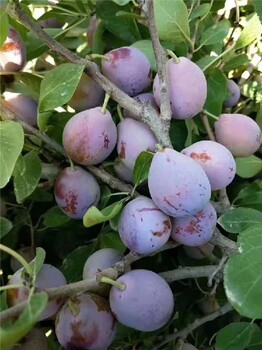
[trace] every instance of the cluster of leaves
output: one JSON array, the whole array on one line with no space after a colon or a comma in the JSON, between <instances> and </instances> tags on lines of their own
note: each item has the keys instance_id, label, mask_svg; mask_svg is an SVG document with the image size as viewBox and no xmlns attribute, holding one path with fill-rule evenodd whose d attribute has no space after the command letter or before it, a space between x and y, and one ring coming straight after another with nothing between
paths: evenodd
<instances>
[{"instance_id":1,"label":"cluster of leaves","mask_svg":"<svg viewBox=\"0 0 262 350\"><path fill-rule=\"evenodd\" d=\"M66 217L54 203L53 184L58 171L66 165L67 159L50 143L46 143L35 135L27 134L17 122L9 120L0 121L0 179L1 197L7 204L7 217L0 217L1 239L3 244L15 250L30 245L44 248L46 252L46 261L60 267L69 283L81 280L83 266L88 256L98 249L109 247L126 252L117 232L117 218L126 200L115 201L116 193L101 181L102 196L98 208L92 208L86 214L82 223ZM208 93L205 110L218 116L223 110L223 102L227 96L227 78L234 78L241 86L242 99L234 110L250 116L262 127L262 112L261 67L254 66L252 59L261 53L261 44L257 39L262 33L262 12L260 0L255 0L240 7L240 20L236 16L237 8L224 9L225 1L155 0L155 12L158 35L164 48L174 51L177 56L189 56L205 73L208 85ZM232 349L260 349L262 345L262 332L260 324L254 320L262 318L261 280L262 251L262 183L261 179L262 161L258 153L249 157L236 159L238 175L228 189L229 197L235 208L221 215L217 223L225 234L237 241L239 252L229 258L224 271L224 284L218 287L215 297L221 306L228 300L238 313L200 329L197 337L190 339L200 349L206 348L209 341L217 331L215 348L219 350ZM62 45L84 57L92 53L101 54L112 49L130 45L139 48L149 58L153 72L157 71L155 57L145 17L142 11L129 0L83 0L73 1L60 0L58 4L52 4L48 1L41 1L41 7L45 10L41 20L55 17L68 26L44 30L47 34L59 41ZM1 11L0 45L4 42L10 25L19 31L26 45L28 66L27 72L17 72L12 75L12 89L38 99L38 129L61 146L62 132L65 124L74 114L67 105L79 82L84 66L66 62L46 46L36 33L30 32L6 11ZM175 328L180 329L202 315L199 306L201 301L210 299L210 290L203 279L174 283L173 287L178 315L161 332L168 335ZM47 302L45 294L32 296L30 303L15 323L1 330L7 345L18 340L31 329ZM135 263L133 268L146 268L158 272L179 267L212 263L207 259L197 262L186 256L180 246L176 251L164 251L153 257L148 257ZM173 147L179 151L197 141L206 138L206 131L199 115L193 119L185 121L171 120L170 135ZM111 349L152 348L157 334L143 334L124 327L119 327L117 338ZM135 188L141 193L148 193L144 185L152 155L144 151L137 160L134 172ZM93 13L100 19L90 48L86 42L86 31ZM39 1L22 0L21 5L25 12L36 17ZM4 283L11 272L10 257L5 253L0 256ZM116 103L110 100L109 107L117 122ZM114 157L104 163L109 173L115 174L110 162ZM53 337L50 342L52 350L59 347ZM3 293L1 309L8 309ZM248 80L243 79L243 74L247 70L251 73ZM221 259L220 251L215 249L215 255ZM218 200L216 192L212 200ZM9 88L8 79L4 83Z\"/></svg>"}]
</instances>

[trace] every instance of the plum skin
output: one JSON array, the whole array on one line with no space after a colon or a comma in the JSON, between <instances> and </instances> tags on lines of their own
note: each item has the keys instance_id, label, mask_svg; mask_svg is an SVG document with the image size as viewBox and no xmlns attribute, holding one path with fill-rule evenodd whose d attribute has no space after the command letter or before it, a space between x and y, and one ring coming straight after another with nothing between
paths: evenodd
<instances>
[{"instance_id":1,"label":"plum skin","mask_svg":"<svg viewBox=\"0 0 262 350\"><path fill-rule=\"evenodd\" d=\"M133 171L137 157L143 151L149 150L154 151L156 143L158 142L156 137L148 125L142 122L135 120L131 118L126 118L120 122L117 126L118 135L117 146L117 151L120 159L126 167Z\"/></svg>"},{"instance_id":2,"label":"plum skin","mask_svg":"<svg viewBox=\"0 0 262 350\"><path fill-rule=\"evenodd\" d=\"M9 28L8 36L0 49L0 72L14 72L22 70L26 62L26 50L25 45L19 33L13 28Z\"/></svg>"},{"instance_id":3,"label":"plum skin","mask_svg":"<svg viewBox=\"0 0 262 350\"><path fill-rule=\"evenodd\" d=\"M166 243L170 236L171 230L171 219L157 207L152 200L143 196L141 196L134 199L127 204L121 213L119 220L118 229L120 237L125 246L131 250L139 254L149 254L159 249Z\"/></svg>"},{"instance_id":4,"label":"plum skin","mask_svg":"<svg viewBox=\"0 0 262 350\"><path fill-rule=\"evenodd\" d=\"M70 304L66 302L57 315L55 331L59 342L65 350L76 349L83 349L96 350L107 349L114 339L116 331L116 327L115 320L110 310L108 302L105 298L94 294L83 294L71 300L71 305L74 304L74 308L70 308Z\"/></svg>"},{"instance_id":5,"label":"plum skin","mask_svg":"<svg viewBox=\"0 0 262 350\"><path fill-rule=\"evenodd\" d=\"M105 54L105 58L102 62L102 71L105 76L119 88L129 95L131 96L135 96L140 93L151 84L151 69L149 61L145 55L140 50L133 47L122 47L117 49L109 51Z\"/></svg>"},{"instance_id":6,"label":"plum skin","mask_svg":"<svg viewBox=\"0 0 262 350\"><path fill-rule=\"evenodd\" d=\"M111 115L108 111L102 114L101 107L95 107L76 114L66 123L63 133L63 145L68 156L74 161L83 165L92 165L100 163L110 155L116 145L117 137L117 129Z\"/></svg>"},{"instance_id":7,"label":"plum skin","mask_svg":"<svg viewBox=\"0 0 262 350\"><path fill-rule=\"evenodd\" d=\"M188 119L193 117L198 114L202 110L206 100L207 94L207 84L204 73L202 71L197 65L185 57L180 57L178 63L175 63L172 57L167 63L169 95L170 104L171 104L172 117L176 119ZM154 80L153 87L154 98L158 106L160 106L160 101L159 78L157 74Z\"/></svg>"},{"instance_id":8,"label":"plum skin","mask_svg":"<svg viewBox=\"0 0 262 350\"><path fill-rule=\"evenodd\" d=\"M172 227L171 238L178 242L187 246L191 246L196 247L207 243L211 238L216 225L217 217L216 211L210 203L206 207L193 216L181 218L174 218L172 222Z\"/></svg>"},{"instance_id":9,"label":"plum skin","mask_svg":"<svg viewBox=\"0 0 262 350\"><path fill-rule=\"evenodd\" d=\"M214 123L216 140L230 150L232 154L236 157L247 157L251 155L257 151L260 146L262 138L262 134L259 126L254 120L247 116L242 114L221 114L218 120Z\"/></svg>"},{"instance_id":10,"label":"plum skin","mask_svg":"<svg viewBox=\"0 0 262 350\"><path fill-rule=\"evenodd\" d=\"M170 148L165 148L154 155L149 171L148 181L149 191L152 199L156 205L158 207L169 216L178 217L190 216L196 213L207 205L211 196L211 188L210 183L204 171L200 165L192 159Z\"/></svg>"},{"instance_id":11,"label":"plum skin","mask_svg":"<svg viewBox=\"0 0 262 350\"><path fill-rule=\"evenodd\" d=\"M133 183L133 171L126 166L121 160L118 156L115 160L114 165L114 169L116 173L120 180L124 181L128 183Z\"/></svg>"},{"instance_id":12,"label":"plum skin","mask_svg":"<svg viewBox=\"0 0 262 350\"><path fill-rule=\"evenodd\" d=\"M151 271L142 269L137 269L126 273L117 279L117 282L126 285L124 292L115 287L112 287L109 296L110 308L118 321L127 326L141 331L148 332L159 329L167 323L171 317L174 307L174 299L173 294L169 286L165 280L157 274Z\"/></svg>"},{"instance_id":13,"label":"plum skin","mask_svg":"<svg viewBox=\"0 0 262 350\"><path fill-rule=\"evenodd\" d=\"M218 190L224 188L230 184L233 180L236 172L236 164L232 154L226 147L217 142L211 141L207 141L203 140L195 143L180 152L190 157L200 164L205 172L208 178L211 185L211 190Z\"/></svg>"},{"instance_id":14,"label":"plum skin","mask_svg":"<svg viewBox=\"0 0 262 350\"><path fill-rule=\"evenodd\" d=\"M225 99L224 103L223 103L225 107L231 107L235 106L238 102L240 98L241 93L240 88L234 81L235 80L228 80L227 85L227 89L228 89L230 93L230 97L226 100Z\"/></svg>"},{"instance_id":15,"label":"plum skin","mask_svg":"<svg viewBox=\"0 0 262 350\"><path fill-rule=\"evenodd\" d=\"M69 166L60 172L60 173L55 183L54 192L56 201L61 210L68 216L74 219L82 219L87 210L93 205L97 205L100 199L100 188L95 178L88 172L79 167L75 167L73 172Z\"/></svg>"},{"instance_id":16,"label":"plum skin","mask_svg":"<svg viewBox=\"0 0 262 350\"><path fill-rule=\"evenodd\" d=\"M60 270L53 266L49 264L43 264L41 268L36 277L36 291L40 291L49 288L60 287L67 284L67 282L64 276ZM8 290L7 296L8 300L8 304L13 306L23 301L27 300L29 293L29 289L26 287L19 288L13 289ZM40 320L43 320L49 318L57 313L57 312L61 306L61 300L52 300L48 302L48 303L46 308L41 315ZM23 268L22 268L15 272L11 279L9 280L8 285L17 284L23 284L24 280L21 275Z\"/></svg>"},{"instance_id":17,"label":"plum skin","mask_svg":"<svg viewBox=\"0 0 262 350\"><path fill-rule=\"evenodd\" d=\"M115 263L119 261L123 258L123 254L116 250L117 249L107 248L103 248L90 255L88 259L86 260L83 271L83 279L90 279L96 276L97 273L100 272L105 269L108 268L112 267Z\"/></svg>"}]
</instances>

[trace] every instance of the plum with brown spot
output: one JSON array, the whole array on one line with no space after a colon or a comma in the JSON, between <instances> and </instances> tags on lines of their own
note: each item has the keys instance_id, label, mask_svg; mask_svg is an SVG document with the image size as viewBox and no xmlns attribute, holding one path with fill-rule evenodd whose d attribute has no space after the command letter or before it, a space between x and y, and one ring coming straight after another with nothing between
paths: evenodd
<instances>
[{"instance_id":1,"label":"plum with brown spot","mask_svg":"<svg viewBox=\"0 0 262 350\"><path fill-rule=\"evenodd\" d=\"M217 142L204 140L195 143L180 152L190 157L196 161L197 163L201 165L207 176L211 185L211 190L218 190L224 188L230 184L233 180L235 176L236 170L236 164L233 156L229 150L224 146Z\"/></svg>"},{"instance_id":2,"label":"plum with brown spot","mask_svg":"<svg viewBox=\"0 0 262 350\"><path fill-rule=\"evenodd\" d=\"M73 171L69 166L60 173L55 183L54 192L56 201L61 210L69 217L75 219L82 219L87 210L93 205L96 206L100 199L100 189L98 184L94 176L80 167L76 167Z\"/></svg>"},{"instance_id":3,"label":"plum with brown spot","mask_svg":"<svg viewBox=\"0 0 262 350\"><path fill-rule=\"evenodd\" d=\"M169 239L171 231L171 219L157 207L151 199L143 196L141 196L134 199L127 204L120 215L118 227L120 237L125 246L131 250L139 254L150 254L162 247Z\"/></svg>"},{"instance_id":4,"label":"plum with brown spot","mask_svg":"<svg viewBox=\"0 0 262 350\"><path fill-rule=\"evenodd\" d=\"M116 330L115 320L110 310L107 300L100 296L88 293L76 297L65 304L57 315L55 331L59 342L65 350L78 349L98 350L107 349L115 338Z\"/></svg>"},{"instance_id":5,"label":"plum with brown spot","mask_svg":"<svg viewBox=\"0 0 262 350\"><path fill-rule=\"evenodd\" d=\"M117 138L117 131L116 126L109 111L102 112L101 107L96 107L81 112L72 117L65 126L63 133L63 145L68 156L77 163L84 165L92 165L100 163L108 157L112 152L116 144Z\"/></svg>"},{"instance_id":6,"label":"plum with brown spot","mask_svg":"<svg viewBox=\"0 0 262 350\"><path fill-rule=\"evenodd\" d=\"M172 315L174 307L174 299L172 291L167 283L164 279L154 272L142 269L137 269L126 273L117 279L117 282L125 285L125 289L123 291L113 286L111 289L109 299L111 309L118 321L127 326L143 332L149 332L154 331L162 327L168 322Z\"/></svg>"},{"instance_id":7,"label":"plum with brown spot","mask_svg":"<svg viewBox=\"0 0 262 350\"><path fill-rule=\"evenodd\" d=\"M149 191L152 199L156 205L159 208L168 215L175 217L181 217L190 216L196 213L207 205L211 196L211 188L209 180L201 166L192 159L170 148L165 148L154 155L149 171L148 181Z\"/></svg>"},{"instance_id":8,"label":"plum with brown spot","mask_svg":"<svg viewBox=\"0 0 262 350\"><path fill-rule=\"evenodd\" d=\"M216 225L217 219L217 215L215 210L213 206L209 203L206 207L193 216L178 218L174 218L172 221L172 227L171 238L180 243L186 246L200 246L207 243L211 238Z\"/></svg>"},{"instance_id":9,"label":"plum with brown spot","mask_svg":"<svg viewBox=\"0 0 262 350\"><path fill-rule=\"evenodd\" d=\"M117 49L110 51L106 53L105 58L102 62L102 71L105 76L119 88L129 95L131 96L135 96L140 93L150 85L151 81L151 69L149 61L142 51L136 48L132 47L122 47Z\"/></svg>"}]
</instances>

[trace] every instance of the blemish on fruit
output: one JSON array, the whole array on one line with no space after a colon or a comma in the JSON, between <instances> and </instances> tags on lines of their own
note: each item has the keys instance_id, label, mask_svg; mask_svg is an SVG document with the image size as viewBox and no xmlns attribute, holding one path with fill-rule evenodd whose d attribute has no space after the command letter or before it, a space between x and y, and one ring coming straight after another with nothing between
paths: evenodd
<instances>
[{"instance_id":1,"label":"blemish on fruit","mask_svg":"<svg viewBox=\"0 0 262 350\"><path fill-rule=\"evenodd\" d=\"M205 152L200 153L192 152L190 155L190 157L194 159L199 160L204 163L205 163L209 160L211 160L211 157Z\"/></svg>"}]
</instances>

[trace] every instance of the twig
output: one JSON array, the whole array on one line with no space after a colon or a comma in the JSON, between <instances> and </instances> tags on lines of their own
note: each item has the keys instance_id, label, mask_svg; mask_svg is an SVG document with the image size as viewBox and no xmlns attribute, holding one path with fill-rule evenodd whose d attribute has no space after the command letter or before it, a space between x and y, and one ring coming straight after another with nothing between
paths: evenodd
<instances>
[{"instance_id":1,"label":"twig","mask_svg":"<svg viewBox=\"0 0 262 350\"><path fill-rule=\"evenodd\" d=\"M222 235L218 228L215 228L215 230L211 239L209 242L222 248L223 248L225 254L229 255L233 254L237 252L237 244L233 241Z\"/></svg>"},{"instance_id":2,"label":"twig","mask_svg":"<svg viewBox=\"0 0 262 350\"><path fill-rule=\"evenodd\" d=\"M216 141L215 136L213 132L209 122L208 117L205 113L201 113L201 118L204 126L206 130L208 136L211 141Z\"/></svg>"},{"instance_id":3,"label":"twig","mask_svg":"<svg viewBox=\"0 0 262 350\"><path fill-rule=\"evenodd\" d=\"M186 267L181 267L177 269L165 272L160 273L159 275L165 279L168 283L179 280L190 278L207 277L214 273L217 269L219 265L208 265L206 266Z\"/></svg>"},{"instance_id":4,"label":"twig","mask_svg":"<svg viewBox=\"0 0 262 350\"><path fill-rule=\"evenodd\" d=\"M227 255L223 255L219 263L214 270L210 275L208 279L208 287L211 287L212 285L213 280L217 273L221 271L223 268L228 258L228 256Z\"/></svg>"}]
</instances>

